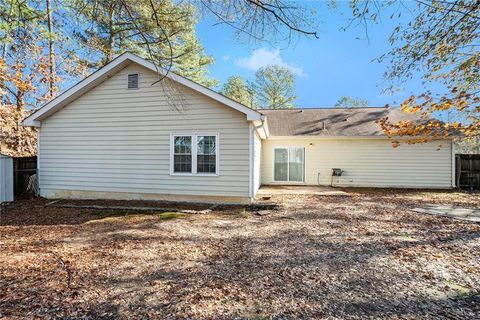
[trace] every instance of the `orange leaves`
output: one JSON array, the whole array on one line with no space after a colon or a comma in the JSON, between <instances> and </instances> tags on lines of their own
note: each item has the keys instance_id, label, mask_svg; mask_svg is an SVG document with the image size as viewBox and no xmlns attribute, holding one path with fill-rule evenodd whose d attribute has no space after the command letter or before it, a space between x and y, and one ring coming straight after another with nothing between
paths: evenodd
<instances>
[{"instance_id":1,"label":"orange leaves","mask_svg":"<svg viewBox=\"0 0 480 320\"><path fill-rule=\"evenodd\" d=\"M401 109L406 113L414 113L419 112L422 108L419 106L415 106L416 97L412 95L413 96L411 96L401 104Z\"/></svg>"},{"instance_id":2,"label":"orange leaves","mask_svg":"<svg viewBox=\"0 0 480 320\"><path fill-rule=\"evenodd\" d=\"M420 123L413 121L401 121L397 123L391 123L387 117L378 122L384 131L390 139L397 137L407 137L406 143L411 144L427 142L443 139L450 137L458 137L462 136L467 137L473 137L478 135L480 131L480 120L467 125L457 121L445 122L435 119L430 119ZM392 142L393 147L397 147L401 144L397 139Z\"/></svg>"},{"instance_id":3,"label":"orange leaves","mask_svg":"<svg viewBox=\"0 0 480 320\"><path fill-rule=\"evenodd\" d=\"M49 76L49 65L48 58L43 56L42 48L34 43L28 43L20 55L12 57L6 61L0 58L0 81L2 89L0 93L5 103L14 105L18 108L35 107L46 99L50 99L48 87L51 80L59 81L57 77L53 78Z\"/></svg>"},{"instance_id":4,"label":"orange leaves","mask_svg":"<svg viewBox=\"0 0 480 320\"><path fill-rule=\"evenodd\" d=\"M35 128L19 126L19 122L30 113L30 112L12 105L7 106L0 106L0 127L4 136L0 142L0 147L3 153L13 156L19 157L20 156L32 156L36 154L36 144L37 136Z\"/></svg>"},{"instance_id":5,"label":"orange leaves","mask_svg":"<svg viewBox=\"0 0 480 320\"><path fill-rule=\"evenodd\" d=\"M32 77L25 76L24 70L28 67L24 64L19 62L15 64L11 65L6 64L4 60L0 59L0 80L3 84L7 83L11 91L16 93L17 97L23 96L28 92L34 91L36 89L32 81ZM23 105L17 103L17 107L23 107Z\"/></svg>"},{"instance_id":6,"label":"orange leaves","mask_svg":"<svg viewBox=\"0 0 480 320\"><path fill-rule=\"evenodd\" d=\"M440 95L433 95L429 92L416 96L411 96L401 104L401 109L406 113L413 113L419 115L422 121L404 121L397 123L391 123L386 119L382 119L379 123L389 138L398 137L409 137L408 143L415 143L447 138L453 136L458 137L462 136L467 137L471 137L480 135L480 97L474 93L469 93L453 85L448 94ZM398 141L393 141L394 146L398 146ZM432 115L440 116L440 119L433 118Z\"/></svg>"}]
</instances>

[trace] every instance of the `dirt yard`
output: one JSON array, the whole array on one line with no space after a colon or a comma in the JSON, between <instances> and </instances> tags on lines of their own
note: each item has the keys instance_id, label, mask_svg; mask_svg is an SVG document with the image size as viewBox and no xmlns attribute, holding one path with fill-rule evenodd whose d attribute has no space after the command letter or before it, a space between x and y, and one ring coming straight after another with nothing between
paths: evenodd
<instances>
[{"instance_id":1,"label":"dirt yard","mask_svg":"<svg viewBox=\"0 0 480 320\"><path fill-rule=\"evenodd\" d=\"M275 199L281 204L280 210L264 212L260 215L236 208L229 210L204 214L113 212L97 209L45 208L46 200L25 200L16 202L13 208L2 210L0 223L0 319L35 319L154 319L161 318L230 319L234 318L263 319L323 318L334 319L480 319L480 224L417 213L410 210L423 203L439 203L471 208L480 206L480 196L461 193L374 190L348 190L348 196L311 196L299 195Z\"/></svg>"}]
</instances>

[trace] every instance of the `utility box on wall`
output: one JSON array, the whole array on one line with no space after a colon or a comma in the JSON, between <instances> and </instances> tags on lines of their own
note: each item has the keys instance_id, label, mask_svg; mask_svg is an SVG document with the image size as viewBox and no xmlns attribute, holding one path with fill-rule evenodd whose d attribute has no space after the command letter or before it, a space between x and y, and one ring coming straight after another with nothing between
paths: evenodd
<instances>
[{"instance_id":1,"label":"utility box on wall","mask_svg":"<svg viewBox=\"0 0 480 320\"><path fill-rule=\"evenodd\" d=\"M11 157L0 154L0 204L6 202L11 202L14 200L13 183L13 160Z\"/></svg>"}]
</instances>

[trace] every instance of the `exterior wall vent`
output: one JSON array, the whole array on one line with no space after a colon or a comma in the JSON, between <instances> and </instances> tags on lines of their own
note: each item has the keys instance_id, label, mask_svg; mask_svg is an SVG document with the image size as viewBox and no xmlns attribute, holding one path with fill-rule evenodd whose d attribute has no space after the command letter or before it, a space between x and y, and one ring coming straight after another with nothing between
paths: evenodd
<instances>
[{"instance_id":1,"label":"exterior wall vent","mask_svg":"<svg viewBox=\"0 0 480 320\"><path fill-rule=\"evenodd\" d=\"M139 74L128 74L128 89L138 89L139 87Z\"/></svg>"}]
</instances>

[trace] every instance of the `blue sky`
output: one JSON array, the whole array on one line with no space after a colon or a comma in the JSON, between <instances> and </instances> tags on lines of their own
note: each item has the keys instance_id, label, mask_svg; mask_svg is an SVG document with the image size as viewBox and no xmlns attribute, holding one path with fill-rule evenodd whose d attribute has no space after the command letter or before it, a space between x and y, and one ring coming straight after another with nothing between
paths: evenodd
<instances>
[{"instance_id":1,"label":"blue sky","mask_svg":"<svg viewBox=\"0 0 480 320\"><path fill-rule=\"evenodd\" d=\"M394 94L382 93L389 83L384 80L383 75L387 67L387 62L381 64L373 60L390 49L389 37L398 22L387 18L380 24L369 28L369 41L365 40L364 28L358 27L343 31L338 30L347 24L349 10L345 3L341 3L339 9L329 10L324 7L320 8L318 16L318 32L320 39L315 39L302 37L288 47L283 43L272 46L266 43L247 43L246 39L236 40L234 30L224 25L214 25L215 21L205 18L198 23L197 33L207 53L215 57L215 64L210 67L211 76L223 82L231 75L240 75L248 79L253 79L255 69L272 61L289 66L297 75L297 106L302 107L332 107L341 96L347 95L368 100L371 106L397 105L413 93L421 93L421 83L418 79L410 81Z\"/></svg>"}]
</instances>

